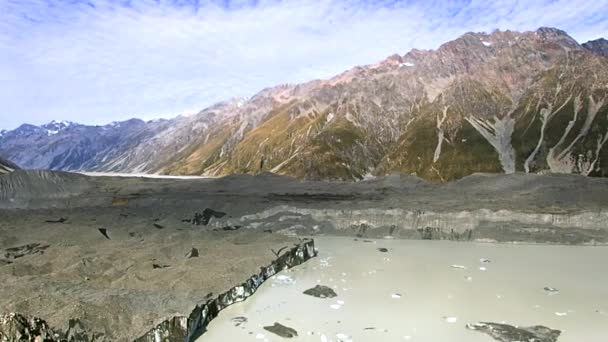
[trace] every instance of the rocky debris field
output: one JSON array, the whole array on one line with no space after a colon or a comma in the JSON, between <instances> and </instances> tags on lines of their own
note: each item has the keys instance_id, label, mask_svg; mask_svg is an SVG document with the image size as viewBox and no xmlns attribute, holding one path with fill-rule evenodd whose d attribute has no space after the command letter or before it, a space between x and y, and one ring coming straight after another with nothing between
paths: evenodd
<instances>
[{"instance_id":1,"label":"rocky debris field","mask_svg":"<svg viewBox=\"0 0 608 342\"><path fill-rule=\"evenodd\" d=\"M11 316L12 326L26 326L29 331L36 325L22 323L38 317L58 332L68 334L70 321L76 320L88 338L73 341L131 341L144 334L165 319L174 316L188 316L195 306L215 297L247 279L278 257L271 251L282 250L284 255L299 240L284 235L245 230L229 231L205 229L189 224L163 222L164 229L154 228L155 212L135 211L113 208L89 208L85 210L48 209L33 211L18 210L1 212L0 230L0 305L4 313L18 313L24 316ZM51 223L55 217L67 218L63 223ZM22 332L23 341L31 341L26 336L31 333ZM7 333L0 329L0 337Z\"/></svg>"},{"instance_id":2,"label":"rocky debris field","mask_svg":"<svg viewBox=\"0 0 608 342\"><path fill-rule=\"evenodd\" d=\"M17 171L0 178L0 209L46 211L43 222L58 225L69 223L75 214L90 210L91 220L96 219L98 229L106 229L108 239L112 238L112 224L146 216L151 222L146 224L159 231L171 227L200 227L205 230L226 231L252 230L294 236L308 236L322 234L356 236L362 239L387 236L410 239L476 241L555 243L560 244L603 244L608 242L608 232L605 224L608 220L608 179L556 174L542 175L501 175L477 174L452 183L440 184L426 182L413 176L397 175L354 183L300 181L272 174L232 176L214 179L165 179L110 177L89 177L77 174L43 171ZM56 208L56 212L48 212L49 208Z\"/></svg>"},{"instance_id":3,"label":"rocky debris field","mask_svg":"<svg viewBox=\"0 0 608 342\"><path fill-rule=\"evenodd\" d=\"M93 177L61 172L19 170L0 177L0 305L5 313L20 313L26 321L38 316L59 333L67 333L70 323L96 341L128 341L138 338L170 317L190 315L194 307L243 282L273 260L278 260L305 236L346 235L368 242L377 237L391 238L569 244L605 244L608 240L605 223L608 217L608 179L562 175L474 175L453 183L438 185L410 176L398 175L355 183L303 182L270 174L255 176L233 176L215 179L158 179L115 177ZM390 249L380 245L376 254L390 254Z\"/></svg>"}]
</instances>

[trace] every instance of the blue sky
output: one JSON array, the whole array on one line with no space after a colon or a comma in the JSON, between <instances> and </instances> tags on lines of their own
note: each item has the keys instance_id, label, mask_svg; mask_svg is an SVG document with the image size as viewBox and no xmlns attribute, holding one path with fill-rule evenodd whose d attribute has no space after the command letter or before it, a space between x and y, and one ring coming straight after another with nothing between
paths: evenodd
<instances>
[{"instance_id":1,"label":"blue sky","mask_svg":"<svg viewBox=\"0 0 608 342\"><path fill-rule=\"evenodd\" d=\"M0 129L12 129L24 122L40 124L56 119L98 124L135 117L149 119L196 112L210 104L236 96L251 96L264 87L330 77L356 65L374 63L394 53L404 54L412 48L434 48L469 31L491 31L495 29L534 30L541 26L559 27L581 42L608 35L608 0L496 0L445 0L370 1L356 0L234 0L0 0Z\"/></svg>"}]
</instances>

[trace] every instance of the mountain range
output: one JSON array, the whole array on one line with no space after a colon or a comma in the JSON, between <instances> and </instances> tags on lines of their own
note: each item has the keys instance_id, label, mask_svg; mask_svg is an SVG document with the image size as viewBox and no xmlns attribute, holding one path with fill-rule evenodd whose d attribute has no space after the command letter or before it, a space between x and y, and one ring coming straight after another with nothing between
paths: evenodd
<instances>
[{"instance_id":1,"label":"mountain range","mask_svg":"<svg viewBox=\"0 0 608 342\"><path fill-rule=\"evenodd\" d=\"M238 173L256 174L269 171L302 179L355 180L397 172L412 174L433 181L450 181L477 172L571 173L592 176L608 176L608 71L608 41L601 39L581 44L560 29L544 27L531 32L497 31L490 33L468 33L433 50L412 50L404 55L395 54L375 64L355 67L330 79L264 89L251 98L236 98L211 106L194 115L144 122L138 118L97 127L56 121L40 126L25 124L14 130L0 132L0 154L24 168L89 171L150 173L217 176Z\"/></svg>"}]
</instances>

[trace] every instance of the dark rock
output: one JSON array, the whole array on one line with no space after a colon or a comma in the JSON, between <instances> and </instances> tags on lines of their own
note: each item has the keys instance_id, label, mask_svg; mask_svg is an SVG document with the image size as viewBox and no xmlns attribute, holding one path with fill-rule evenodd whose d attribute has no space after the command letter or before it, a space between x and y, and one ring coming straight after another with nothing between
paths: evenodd
<instances>
[{"instance_id":1,"label":"dark rock","mask_svg":"<svg viewBox=\"0 0 608 342\"><path fill-rule=\"evenodd\" d=\"M64 339L58 340L62 342L64 341L71 342L98 342L107 341L102 333L94 333L87 329L86 328L79 319L70 319L68 322L68 328L64 335Z\"/></svg>"},{"instance_id":2,"label":"dark rock","mask_svg":"<svg viewBox=\"0 0 608 342\"><path fill-rule=\"evenodd\" d=\"M163 264L153 263L153 269L161 269L170 267L170 265Z\"/></svg>"},{"instance_id":3,"label":"dark rock","mask_svg":"<svg viewBox=\"0 0 608 342\"><path fill-rule=\"evenodd\" d=\"M331 288L326 286L318 285L313 288L306 290L303 292L304 294L319 298L333 298L337 296L336 292Z\"/></svg>"},{"instance_id":4,"label":"dark rock","mask_svg":"<svg viewBox=\"0 0 608 342\"><path fill-rule=\"evenodd\" d=\"M552 293L558 293L559 291L558 289L551 287L544 287L544 291L554 294Z\"/></svg>"},{"instance_id":5,"label":"dark rock","mask_svg":"<svg viewBox=\"0 0 608 342\"><path fill-rule=\"evenodd\" d=\"M47 220L44 222L49 223L63 223L67 221L67 218L64 218L62 217L56 220Z\"/></svg>"},{"instance_id":6,"label":"dark rock","mask_svg":"<svg viewBox=\"0 0 608 342\"><path fill-rule=\"evenodd\" d=\"M240 317L235 317L231 319L235 327L239 327L239 326L244 324L247 323L248 319L246 317L238 316Z\"/></svg>"},{"instance_id":7,"label":"dark rock","mask_svg":"<svg viewBox=\"0 0 608 342\"><path fill-rule=\"evenodd\" d=\"M134 232L130 232L128 233L130 237L135 237L136 234Z\"/></svg>"},{"instance_id":8,"label":"dark rock","mask_svg":"<svg viewBox=\"0 0 608 342\"><path fill-rule=\"evenodd\" d=\"M122 214L121 212L120 216L122 217L126 217L125 218L129 216L128 214Z\"/></svg>"},{"instance_id":9,"label":"dark rock","mask_svg":"<svg viewBox=\"0 0 608 342\"><path fill-rule=\"evenodd\" d=\"M283 325L279 323L275 322L274 325L270 326L265 326L264 329L272 333L284 338L290 338L297 337L298 335L296 330L292 328Z\"/></svg>"},{"instance_id":10,"label":"dark rock","mask_svg":"<svg viewBox=\"0 0 608 342\"><path fill-rule=\"evenodd\" d=\"M198 249L193 247L186 255L188 259L189 258L199 257L199 253Z\"/></svg>"},{"instance_id":11,"label":"dark rock","mask_svg":"<svg viewBox=\"0 0 608 342\"><path fill-rule=\"evenodd\" d=\"M239 225L234 225L236 226L227 226L223 227L220 229L213 229L216 231L220 230L227 231L232 231L237 230L243 227Z\"/></svg>"},{"instance_id":12,"label":"dark rock","mask_svg":"<svg viewBox=\"0 0 608 342\"><path fill-rule=\"evenodd\" d=\"M40 319L36 318L29 319L19 314L12 313L0 315L0 341L23 342L52 342L60 340L60 335L51 329L46 322Z\"/></svg>"},{"instance_id":13,"label":"dark rock","mask_svg":"<svg viewBox=\"0 0 608 342\"><path fill-rule=\"evenodd\" d=\"M159 224L155 223L153 224L155 228L160 229L164 229L165 227Z\"/></svg>"},{"instance_id":14,"label":"dark rock","mask_svg":"<svg viewBox=\"0 0 608 342\"><path fill-rule=\"evenodd\" d=\"M388 250L387 248L378 248L378 251L383 252L381 253L385 253L389 251Z\"/></svg>"},{"instance_id":15,"label":"dark rock","mask_svg":"<svg viewBox=\"0 0 608 342\"><path fill-rule=\"evenodd\" d=\"M482 322L481 323L471 324L467 324L468 329L486 333L497 341L504 342L556 342L561 333L559 330L554 330L544 326L518 327L505 324Z\"/></svg>"},{"instance_id":16,"label":"dark rock","mask_svg":"<svg viewBox=\"0 0 608 342\"><path fill-rule=\"evenodd\" d=\"M263 232L268 233L272 233L274 232L270 229L266 229L268 230L264 230Z\"/></svg>"},{"instance_id":17,"label":"dark rock","mask_svg":"<svg viewBox=\"0 0 608 342\"><path fill-rule=\"evenodd\" d=\"M4 257L8 259L15 259L23 257L29 255L43 254L46 249L49 248L49 245L43 245L39 243L32 243L24 245L10 248L7 248L5 251Z\"/></svg>"},{"instance_id":18,"label":"dark rock","mask_svg":"<svg viewBox=\"0 0 608 342\"><path fill-rule=\"evenodd\" d=\"M7 260L0 259L0 267L7 265L12 264L12 262Z\"/></svg>"},{"instance_id":19,"label":"dark rock","mask_svg":"<svg viewBox=\"0 0 608 342\"><path fill-rule=\"evenodd\" d=\"M201 215L201 213L195 213L194 219L192 221L193 224L198 225L207 225L212 217L219 218L223 218L226 214L226 213L213 210L214 209L206 208Z\"/></svg>"},{"instance_id":20,"label":"dark rock","mask_svg":"<svg viewBox=\"0 0 608 342\"><path fill-rule=\"evenodd\" d=\"M391 225L390 229L389 230L389 236L393 236L394 233L396 229L396 226L395 225Z\"/></svg>"},{"instance_id":21,"label":"dark rock","mask_svg":"<svg viewBox=\"0 0 608 342\"><path fill-rule=\"evenodd\" d=\"M358 231L356 235L356 236L360 238L365 236L366 233L369 227L367 224L363 223L361 224L360 225Z\"/></svg>"},{"instance_id":22,"label":"dark rock","mask_svg":"<svg viewBox=\"0 0 608 342\"><path fill-rule=\"evenodd\" d=\"M281 248L277 251L275 251L275 250L271 248L271 252L277 257L279 257L282 251L286 249L287 248L289 247L285 246Z\"/></svg>"},{"instance_id":23,"label":"dark rock","mask_svg":"<svg viewBox=\"0 0 608 342\"><path fill-rule=\"evenodd\" d=\"M106 239L110 240L110 238L108 234L108 232L106 228L98 228L98 230Z\"/></svg>"}]
</instances>

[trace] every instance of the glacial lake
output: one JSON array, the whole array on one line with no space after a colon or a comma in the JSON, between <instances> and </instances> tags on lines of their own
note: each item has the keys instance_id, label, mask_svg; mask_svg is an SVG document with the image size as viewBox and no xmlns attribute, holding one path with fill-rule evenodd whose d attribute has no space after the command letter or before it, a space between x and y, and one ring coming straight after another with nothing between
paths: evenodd
<instances>
[{"instance_id":1,"label":"glacial lake","mask_svg":"<svg viewBox=\"0 0 608 342\"><path fill-rule=\"evenodd\" d=\"M504 323L522 327L541 325L562 331L559 342L608 342L608 247L598 247L470 243L441 241L369 240L340 237L314 237L320 255L291 270L282 272L267 281L253 296L222 311L197 341L205 342L246 341L365 341L490 342L495 340L489 336L466 328L467 323L487 322ZM285 339L262 329L276 322L294 329L298 332L297 338ZM305 295L304 291L317 285L329 286L337 293L338 297L323 299ZM378 248L386 248L389 252L381 252Z\"/></svg>"}]
</instances>

